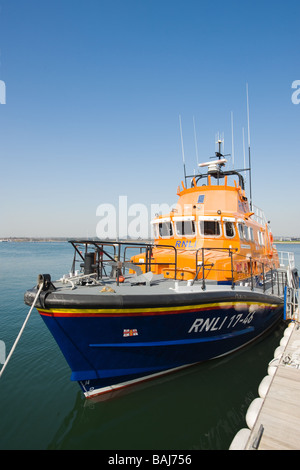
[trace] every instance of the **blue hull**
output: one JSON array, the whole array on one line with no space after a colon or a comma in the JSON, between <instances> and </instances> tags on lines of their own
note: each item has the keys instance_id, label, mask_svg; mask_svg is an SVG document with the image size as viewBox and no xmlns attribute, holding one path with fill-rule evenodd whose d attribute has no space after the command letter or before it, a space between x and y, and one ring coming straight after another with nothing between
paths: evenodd
<instances>
[{"instance_id":1,"label":"blue hull","mask_svg":"<svg viewBox=\"0 0 300 470\"><path fill-rule=\"evenodd\" d=\"M264 295L262 299L240 300L233 298L224 302L177 306L163 305L159 308L132 308L123 312L119 309L117 313L111 310L84 309L84 311L79 309L38 309L42 317L61 349L72 371L71 380L78 382L86 397L90 397L111 391L177 368L204 361L230 353L244 346L264 333L283 316L283 304L279 299L271 298L268 301Z\"/></svg>"}]
</instances>

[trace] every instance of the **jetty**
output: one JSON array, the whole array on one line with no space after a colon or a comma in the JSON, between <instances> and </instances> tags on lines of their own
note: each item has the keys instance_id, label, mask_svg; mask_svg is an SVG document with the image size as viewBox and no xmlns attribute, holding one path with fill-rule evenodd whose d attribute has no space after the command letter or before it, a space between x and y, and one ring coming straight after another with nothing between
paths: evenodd
<instances>
[{"instance_id":1,"label":"jetty","mask_svg":"<svg viewBox=\"0 0 300 470\"><path fill-rule=\"evenodd\" d=\"M300 450L300 410L299 406L300 398L300 325L295 323L293 328L290 328L291 333L272 379L269 387L254 425L252 429L246 446L246 450L254 449L265 450Z\"/></svg>"},{"instance_id":2,"label":"jetty","mask_svg":"<svg viewBox=\"0 0 300 470\"><path fill-rule=\"evenodd\" d=\"M230 450L300 450L300 444L300 325L299 321L292 321L286 329L283 337L274 355L274 359L270 362L267 375L262 381L258 390L260 396L251 403L246 414L246 420L248 427L240 430L231 443Z\"/></svg>"}]
</instances>

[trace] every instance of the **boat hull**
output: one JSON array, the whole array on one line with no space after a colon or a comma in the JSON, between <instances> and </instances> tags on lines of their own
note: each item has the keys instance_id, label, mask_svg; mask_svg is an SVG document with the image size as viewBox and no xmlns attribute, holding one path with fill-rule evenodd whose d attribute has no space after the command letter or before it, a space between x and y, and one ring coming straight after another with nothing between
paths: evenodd
<instances>
[{"instance_id":1,"label":"boat hull","mask_svg":"<svg viewBox=\"0 0 300 470\"><path fill-rule=\"evenodd\" d=\"M244 346L257 338L269 329L282 317L283 303L281 298L250 291L245 292L228 290L224 291L160 296L151 296L151 300L145 296L127 299L114 297L113 309L107 295L100 303L95 297L91 306L85 309L76 296L67 306L67 298L51 306L38 307L38 311L58 344L72 371L71 380L78 382L87 399L140 381L149 379L166 372L228 354Z\"/></svg>"}]
</instances>

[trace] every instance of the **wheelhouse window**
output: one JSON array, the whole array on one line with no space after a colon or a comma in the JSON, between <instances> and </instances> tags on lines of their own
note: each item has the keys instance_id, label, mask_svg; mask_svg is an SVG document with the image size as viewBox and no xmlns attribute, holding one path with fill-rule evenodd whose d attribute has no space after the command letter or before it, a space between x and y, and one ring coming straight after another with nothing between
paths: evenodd
<instances>
[{"instance_id":1,"label":"wheelhouse window","mask_svg":"<svg viewBox=\"0 0 300 470\"><path fill-rule=\"evenodd\" d=\"M173 236L173 230L172 223L170 222L162 222L158 224L159 236L162 238L168 238L172 236Z\"/></svg>"},{"instance_id":2,"label":"wheelhouse window","mask_svg":"<svg viewBox=\"0 0 300 470\"><path fill-rule=\"evenodd\" d=\"M224 232L226 237L229 238L234 238L235 236L235 228L234 219L232 218L225 218L223 219L224 227Z\"/></svg>"},{"instance_id":3,"label":"wheelhouse window","mask_svg":"<svg viewBox=\"0 0 300 470\"><path fill-rule=\"evenodd\" d=\"M221 231L220 218L207 217L199 220L200 233L205 237L218 237L221 235Z\"/></svg>"},{"instance_id":4,"label":"wheelhouse window","mask_svg":"<svg viewBox=\"0 0 300 470\"><path fill-rule=\"evenodd\" d=\"M225 233L226 237L233 238L235 236L235 232L234 225L232 222L225 222Z\"/></svg>"},{"instance_id":5,"label":"wheelhouse window","mask_svg":"<svg viewBox=\"0 0 300 470\"><path fill-rule=\"evenodd\" d=\"M244 239L245 237L244 229L244 225L242 223L238 223L238 231L240 239Z\"/></svg>"},{"instance_id":6,"label":"wheelhouse window","mask_svg":"<svg viewBox=\"0 0 300 470\"><path fill-rule=\"evenodd\" d=\"M262 247L264 244L264 233L259 231L258 232L258 237L259 243Z\"/></svg>"},{"instance_id":7,"label":"wheelhouse window","mask_svg":"<svg viewBox=\"0 0 300 470\"><path fill-rule=\"evenodd\" d=\"M168 217L168 219L158 219L151 221L151 225L153 226L154 238L169 238L173 236L173 226L171 221Z\"/></svg>"},{"instance_id":8,"label":"wheelhouse window","mask_svg":"<svg viewBox=\"0 0 300 470\"><path fill-rule=\"evenodd\" d=\"M177 236L181 236L190 237L195 236L196 232L194 217L191 217L188 216L184 217L173 217L173 222L175 222L175 231Z\"/></svg>"}]
</instances>

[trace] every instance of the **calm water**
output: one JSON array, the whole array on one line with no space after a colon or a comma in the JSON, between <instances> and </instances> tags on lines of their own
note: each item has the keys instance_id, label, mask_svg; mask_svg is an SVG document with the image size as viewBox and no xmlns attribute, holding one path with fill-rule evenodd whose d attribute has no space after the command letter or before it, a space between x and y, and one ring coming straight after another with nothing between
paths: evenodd
<instances>
[{"instance_id":1,"label":"calm water","mask_svg":"<svg viewBox=\"0 0 300 470\"><path fill-rule=\"evenodd\" d=\"M91 404L84 400L77 384L70 381L70 370L52 337L35 310L31 316L21 339L0 381L0 449L60 449L147 450L177 450L227 449L238 430L245 426L245 415L250 402L258 396L257 387L267 372L267 367L282 336L285 325L281 324L266 337L241 351L226 358L195 366L177 374L132 388L130 392L119 394L114 399ZM68 243L0 243L0 340L5 342L7 355L29 310L23 301L24 290L36 284L37 273L50 273L54 280L70 270L73 252ZM279 245L279 250L295 252L296 266L300 267L300 245Z\"/></svg>"}]
</instances>

